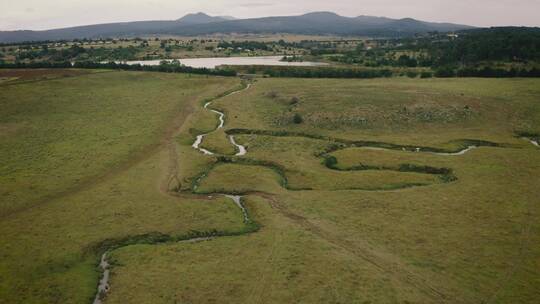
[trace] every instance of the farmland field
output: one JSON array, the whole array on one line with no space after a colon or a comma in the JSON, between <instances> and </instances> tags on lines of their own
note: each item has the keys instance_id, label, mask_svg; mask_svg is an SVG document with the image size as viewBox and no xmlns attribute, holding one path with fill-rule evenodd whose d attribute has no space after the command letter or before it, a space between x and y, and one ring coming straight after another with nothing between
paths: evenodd
<instances>
[{"instance_id":1,"label":"farmland field","mask_svg":"<svg viewBox=\"0 0 540 304\"><path fill-rule=\"evenodd\" d=\"M540 297L540 209L538 193L540 170L540 149L533 144L540 134L540 82L535 79L410 79L400 78L369 80L291 79L256 79L248 83L239 79L159 73L94 71L58 75L46 69L36 76L2 70L0 86L0 233L0 303L92 303L103 271L98 265L103 252L110 265L109 290L98 297L105 303L532 303ZM224 123L221 129L218 113L223 113ZM239 202L224 195L239 195Z\"/></svg>"}]
</instances>

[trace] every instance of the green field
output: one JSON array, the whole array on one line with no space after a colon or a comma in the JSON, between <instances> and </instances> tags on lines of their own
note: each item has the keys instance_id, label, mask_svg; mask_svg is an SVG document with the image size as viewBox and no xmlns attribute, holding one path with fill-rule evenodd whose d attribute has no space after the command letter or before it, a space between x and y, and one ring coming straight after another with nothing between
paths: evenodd
<instances>
[{"instance_id":1,"label":"green field","mask_svg":"<svg viewBox=\"0 0 540 304\"><path fill-rule=\"evenodd\" d=\"M540 208L538 204L540 149L518 134L536 138L540 132L540 81L533 79L391 79L369 80L292 79L256 79L248 89L225 97L225 93L245 87L239 79L137 72L92 71L76 75L0 82L0 186L1 203L0 232L0 303L91 303L94 297L101 272L97 264L106 250L111 267L110 291L103 296L104 303L534 303L540 296ZM242 220L242 210L222 194L240 194L250 220ZM212 98L211 108L225 113L225 128L212 132L218 124L217 115L202 107ZM200 146L216 154L206 156L192 147L196 135L210 132ZM249 151L243 156L233 156L237 151L228 141L229 134ZM212 238L206 241L190 243L180 241L201 236ZM460 155L451 155L470 146L477 147Z\"/></svg>"}]
</instances>

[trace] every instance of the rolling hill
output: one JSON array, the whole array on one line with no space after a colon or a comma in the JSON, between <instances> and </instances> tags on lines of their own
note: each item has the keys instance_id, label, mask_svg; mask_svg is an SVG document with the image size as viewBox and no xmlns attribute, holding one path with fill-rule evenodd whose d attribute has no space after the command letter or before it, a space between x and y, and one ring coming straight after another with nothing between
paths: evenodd
<instances>
[{"instance_id":1,"label":"rolling hill","mask_svg":"<svg viewBox=\"0 0 540 304\"><path fill-rule=\"evenodd\" d=\"M90 25L40 31L0 31L0 43L12 42L95 38L128 37L150 35L185 35L189 36L213 34L246 33L281 33L326 35L324 34L382 37L395 37L406 36L433 31L446 32L473 28L466 25L427 22L416 20L411 18L397 19L367 16L352 17L344 17L331 12L315 12L297 16L288 16L245 19L233 19L229 17L213 17L203 13L189 14L177 20L159 21L144 21Z\"/></svg>"}]
</instances>

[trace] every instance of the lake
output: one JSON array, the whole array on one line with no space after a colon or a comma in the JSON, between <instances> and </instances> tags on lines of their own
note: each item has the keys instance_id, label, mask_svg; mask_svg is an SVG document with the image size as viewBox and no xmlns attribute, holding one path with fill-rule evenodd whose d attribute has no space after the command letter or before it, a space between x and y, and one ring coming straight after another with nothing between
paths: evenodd
<instances>
[{"instance_id":1,"label":"lake","mask_svg":"<svg viewBox=\"0 0 540 304\"><path fill-rule=\"evenodd\" d=\"M213 69L221 65L258 65L281 66L322 66L327 65L326 63L316 62L288 62L280 61L284 56L261 56L259 57L233 57L211 58L199 58L179 59L180 63L186 66L197 68L204 68ZM147 60L143 61L127 61L126 64L132 65L139 64L148 66L159 65L162 60ZM167 61L172 61L172 59L167 59Z\"/></svg>"}]
</instances>

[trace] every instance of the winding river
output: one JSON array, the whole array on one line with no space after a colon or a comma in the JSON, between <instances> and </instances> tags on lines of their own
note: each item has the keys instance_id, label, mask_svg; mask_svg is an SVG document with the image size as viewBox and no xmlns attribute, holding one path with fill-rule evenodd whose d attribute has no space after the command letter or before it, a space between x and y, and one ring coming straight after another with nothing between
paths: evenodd
<instances>
[{"instance_id":1,"label":"winding river","mask_svg":"<svg viewBox=\"0 0 540 304\"><path fill-rule=\"evenodd\" d=\"M201 147L202 142L203 144L204 137L218 130L223 128L225 124L225 114L217 110L208 107L212 104L212 101L205 103L204 108L218 114L219 119L220 123L215 129L207 133L203 134L197 136L195 141L192 146L193 148L198 150L206 155L214 155L214 153L208 150ZM241 156L246 155L247 149L243 146L236 143L234 136L230 135L229 138L230 143L239 151L235 156ZM245 88L232 92L230 94L223 96L223 98L229 96L234 95L249 89L251 86L251 84L247 84Z\"/></svg>"}]
</instances>

